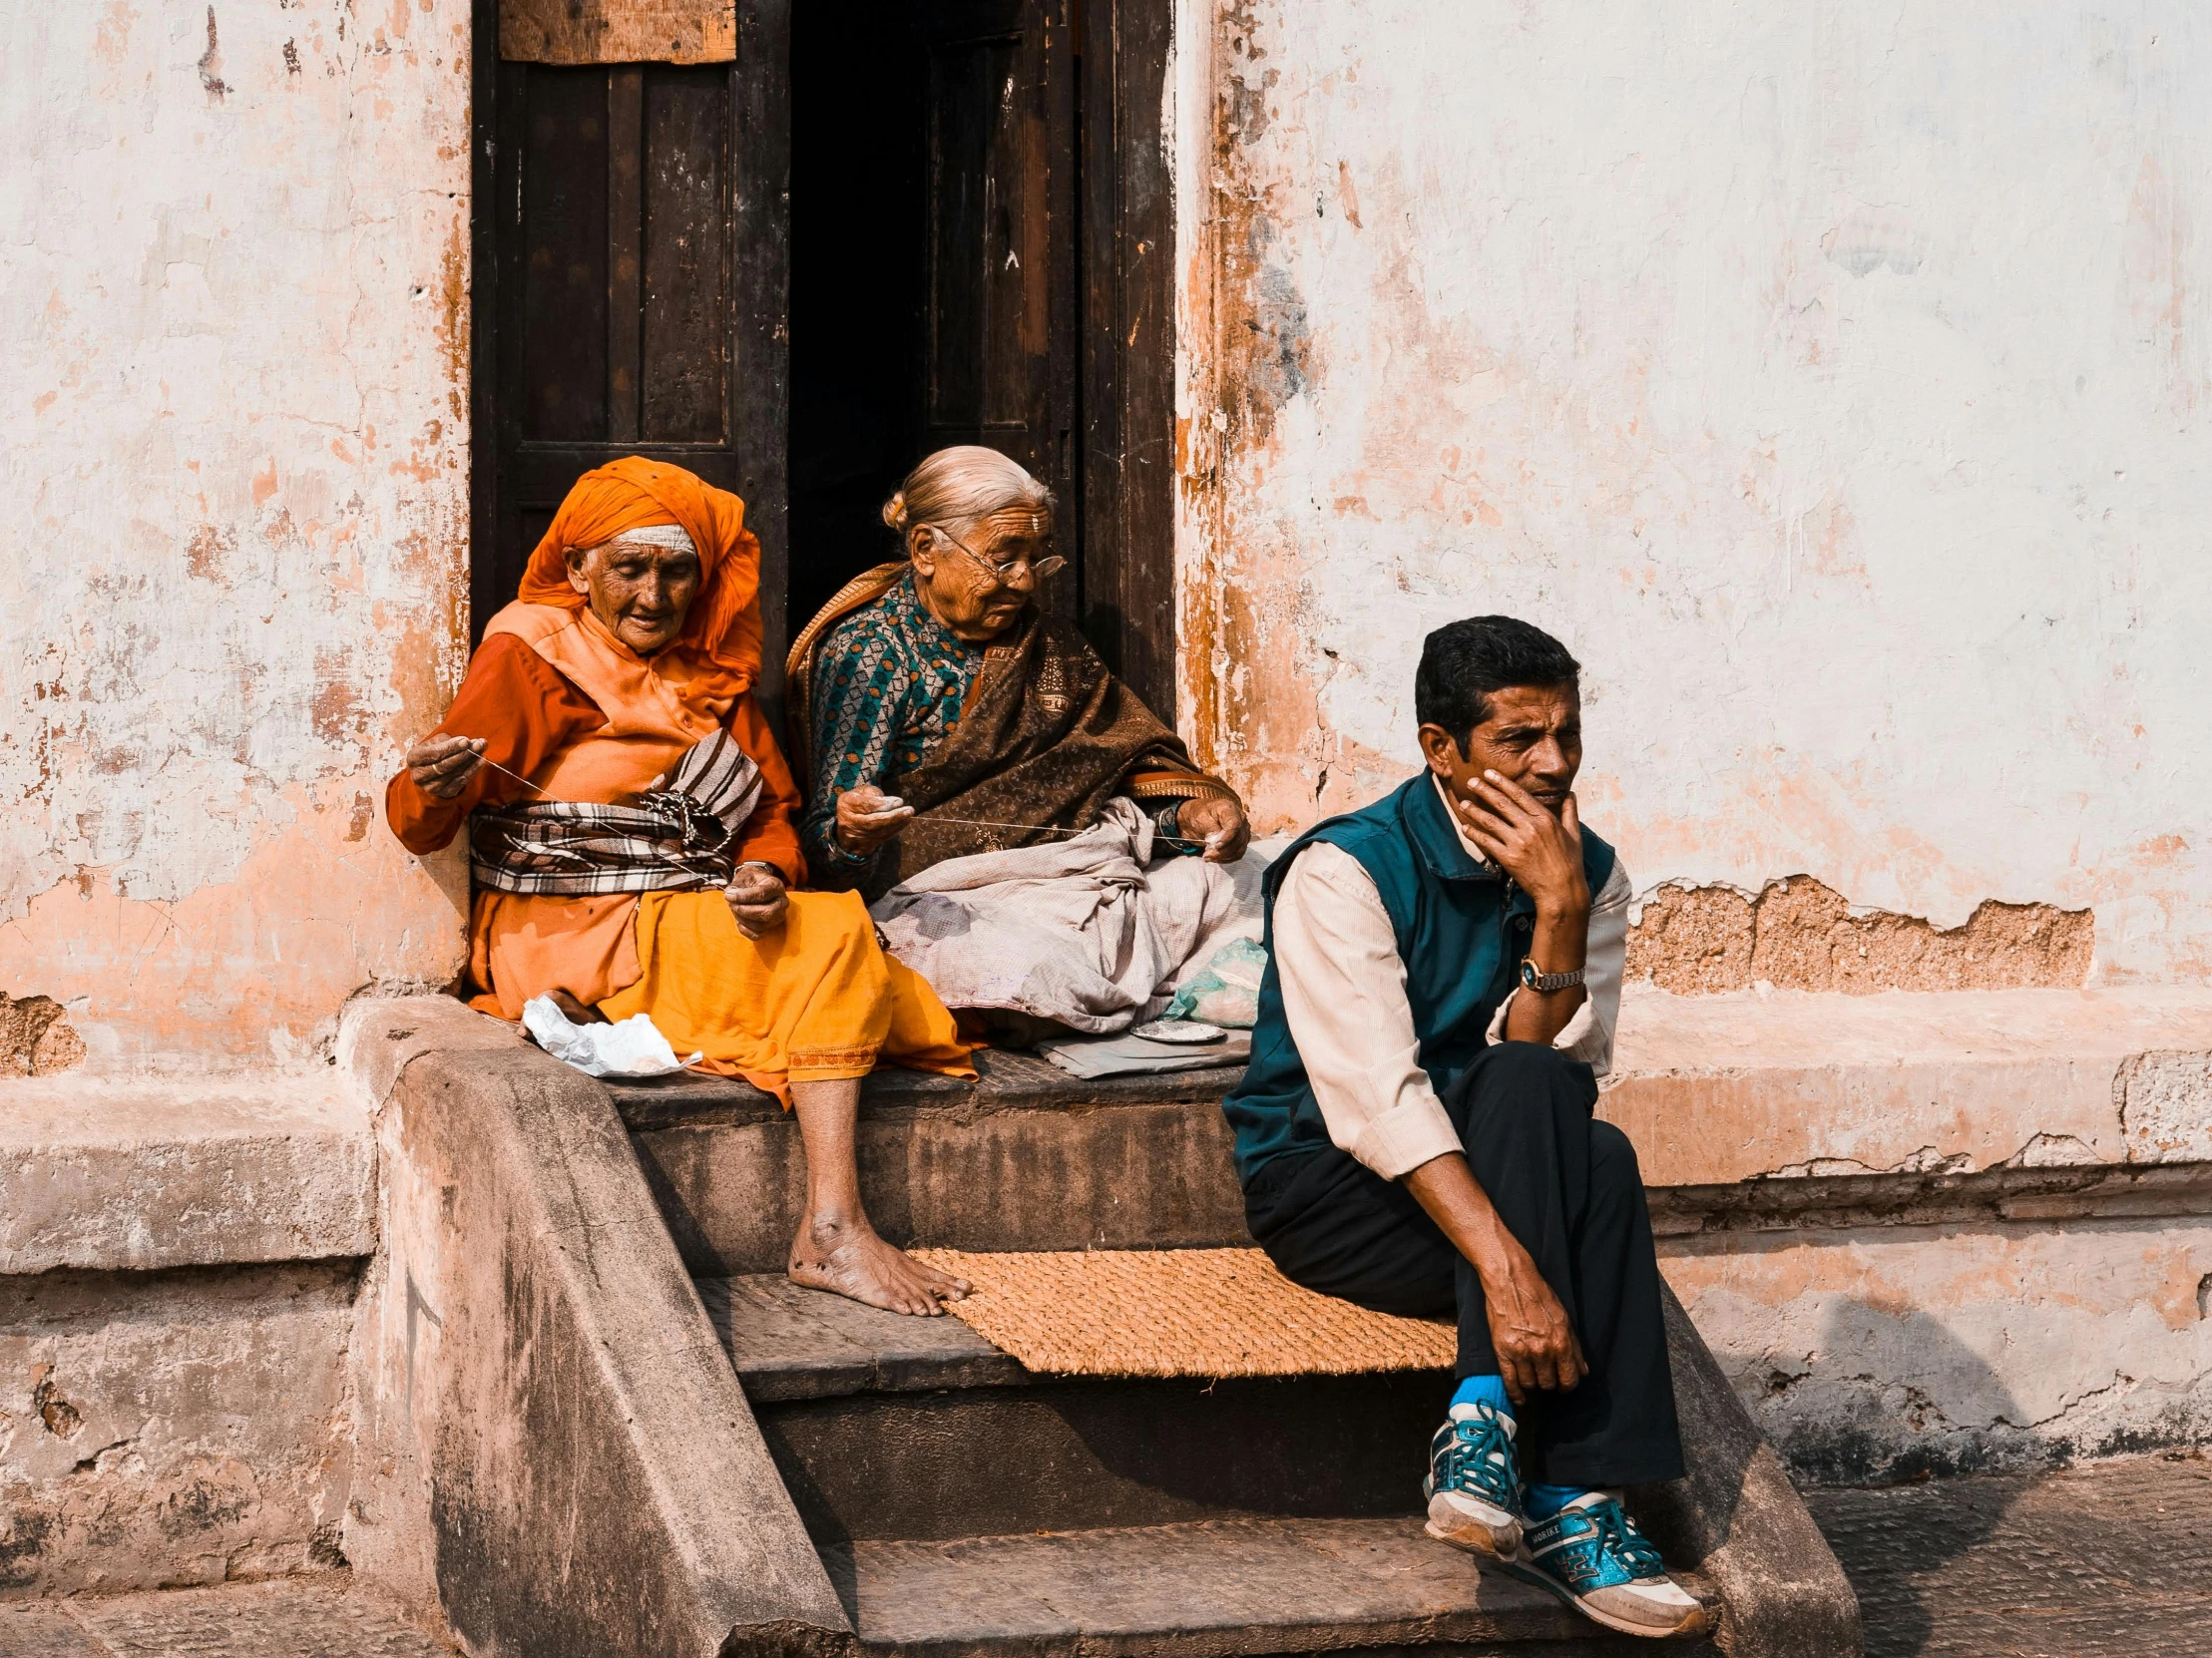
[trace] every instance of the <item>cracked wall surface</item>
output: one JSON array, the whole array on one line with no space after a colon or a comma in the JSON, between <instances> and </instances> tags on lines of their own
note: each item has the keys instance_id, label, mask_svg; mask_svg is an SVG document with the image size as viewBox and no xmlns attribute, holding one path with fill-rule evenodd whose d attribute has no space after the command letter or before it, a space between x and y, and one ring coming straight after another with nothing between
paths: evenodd
<instances>
[{"instance_id":1,"label":"cracked wall surface","mask_svg":"<svg viewBox=\"0 0 2212 1658\"><path fill-rule=\"evenodd\" d=\"M1183 7L1177 71L1181 339L1178 423L1183 722L1199 754L1245 789L1265 830L1366 802L1414 770L1412 672L1424 631L1464 615L1507 611L1552 626L1585 662L1584 818L1619 845L1639 888L1763 889L1799 875L1905 931L1861 943L1908 985L1966 970L1927 937L2041 917L2065 936L2000 951L2025 983L2064 983L2086 945L2058 915L2094 911L2093 980L2203 981L2212 970L2212 869L2200 804L2212 791L2200 719L2212 691L2194 460L2212 369L2201 305L2212 181L2190 160L2212 120L2212 17L2171 0L2082 8L1686 5L1528 7L1471 0L1228 1Z\"/></svg>"},{"instance_id":2,"label":"cracked wall surface","mask_svg":"<svg viewBox=\"0 0 2212 1658\"><path fill-rule=\"evenodd\" d=\"M1946 1226L1660 1239L1661 1266L1752 1413L1803 1483L1856 1484L2017 1467L2203 1443L2212 1427L2212 1219L2193 1217L1960 1227Z\"/></svg>"},{"instance_id":3,"label":"cracked wall surface","mask_svg":"<svg viewBox=\"0 0 2212 1658\"><path fill-rule=\"evenodd\" d=\"M14 508L0 532L11 592L0 636L0 984L61 1002L97 1068L130 1069L304 1061L327 1041L345 997L370 982L444 982L456 968L465 873L417 866L378 824L381 785L407 741L434 722L462 663L466 640L466 287L469 8L462 0L300 0L185 6L94 0L84 6L0 6L0 463Z\"/></svg>"},{"instance_id":4,"label":"cracked wall surface","mask_svg":"<svg viewBox=\"0 0 2212 1658\"><path fill-rule=\"evenodd\" d=\"M0 1279L0 1594L107 1592L279 1575L336 1564L343 1505L352 1473L352 1415L346 1357L358 1277L353 1263L137 1273L63 1272Z\"/></svg>"}]
</instances>

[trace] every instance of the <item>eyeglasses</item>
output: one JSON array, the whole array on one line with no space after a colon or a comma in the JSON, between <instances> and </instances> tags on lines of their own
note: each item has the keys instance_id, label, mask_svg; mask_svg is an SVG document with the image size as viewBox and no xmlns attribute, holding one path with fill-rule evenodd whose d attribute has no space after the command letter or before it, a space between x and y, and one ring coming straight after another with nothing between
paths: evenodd
<instances>
[{"instance_id":1,"label":"eyeglasses","mask_svg":"<svg viewBox=\"0 0 2212 1658\"><path fill-rule=\"evenodd\" d=\"M1001 563L986 559L938 525L929 525L933 535L957 549L996 584L1003 587L1020 586L1025 578L1032 582L1044 581L1063 571L1069 561L1055 553L1034 561L1025 553Z\"/></svg>"}]
</instances>

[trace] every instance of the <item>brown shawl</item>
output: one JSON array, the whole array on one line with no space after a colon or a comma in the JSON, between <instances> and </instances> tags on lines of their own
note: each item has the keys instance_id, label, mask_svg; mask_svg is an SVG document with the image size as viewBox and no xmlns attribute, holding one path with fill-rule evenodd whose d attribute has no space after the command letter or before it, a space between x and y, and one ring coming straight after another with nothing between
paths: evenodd
<instances>
[{"instance_id":1,"label":"brown shawl","mask_svg":"<svg viewBox=\"0 0 2212 1658\"><path fill-rule=\"evenodd\" d=\"M886 787L916 809L917 817L875 861L861 883L872 897L922 869L955 857L1055 840L1046 829L1085 829L1116 792L1142 800L1230 794L1229 785L1195 768L1184 746L1106 665L1079 631L1032 606L1003 637L989 645L956 727L921 763L888 779ZM819 641L841 618L881 597L910 567L902 561L878 567L849 583L801 632L788 657L787 716L797 746L811 761L811 683ZM958 822L929 826L933 816L1037 827L981 828Z\"/></svg>"}]
</instances>

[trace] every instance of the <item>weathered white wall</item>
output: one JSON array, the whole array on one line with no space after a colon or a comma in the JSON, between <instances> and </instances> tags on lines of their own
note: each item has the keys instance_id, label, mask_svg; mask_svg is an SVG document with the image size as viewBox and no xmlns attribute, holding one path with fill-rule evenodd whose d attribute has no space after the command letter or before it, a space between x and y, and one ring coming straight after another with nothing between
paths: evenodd
<instances>
[{"instance_id":1,"label":"weathered white wall","mask_svg":"<svg viewBox=\"0 0 2212 1658\"><path fill-rule=\"evenodd\" d=\"M2212 1228L2201 1217L1821 1230L1660 1240L1661 1266L1745 1403L1803 1483L1851 1484L2050 1462L2201 1443L2212 1430L2212 1320L2205 1316L2206 1285L2212 1284Z\"/></svg>"},{"instance_id":2,"label":"weathered white wall","mask_svg":"<svg viewBox=\"0 0 2212 1658\"><path fill-rule=\"evenodd\" d=\"M1587 664L1586 818L1621 845L1640 886L1814 875L1855 903L1959 925L1983 898L2093 908L2100 979L2212 976L2212 540L2203 511L2211 369L2212 16L2185 2L1923 6L1697 0L1532 6L1484 0L1189 0L1178 65L1184 207L1184 683L1192 736L1280 826L1371 798L1413 766L1411 676L1424 631L1455 617L1502 610L1551 626Z\"/></svg>"},{"instance_id":3,"label":"weathered white wall","mask_svg":"<svg viewBox=\"0 0 2212 1658\"><path fill-rule=\"evenodd\" d=\"M62 998L102 1066L299 1060L329 1036L344 997L374 979L446 979L457 961L456 899L393 843L380 824L380 787L404 741L436 720L465 643L468 17L467 0L0 0L0 462L10 509L0 527L8 596L0 624L0 990Z\"/></svg>"}]
</instances>

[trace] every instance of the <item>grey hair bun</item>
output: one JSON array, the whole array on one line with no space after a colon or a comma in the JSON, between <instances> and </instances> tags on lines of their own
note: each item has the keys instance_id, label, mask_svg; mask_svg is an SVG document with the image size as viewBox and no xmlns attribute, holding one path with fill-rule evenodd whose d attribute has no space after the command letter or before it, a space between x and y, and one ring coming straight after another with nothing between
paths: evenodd
<instances>
[{"instance_id":1,"label":"grey hair bun","mask_svg":"<svg viewBox=\"0 0 2212 1658\"><path fill-rule=\"evenodd\" d=\"M882 506L881 517L884 524L896 532L904 532L909 526L909 517L905 492L901 490L894 493Z\"/></svg>"}]
</instances>

